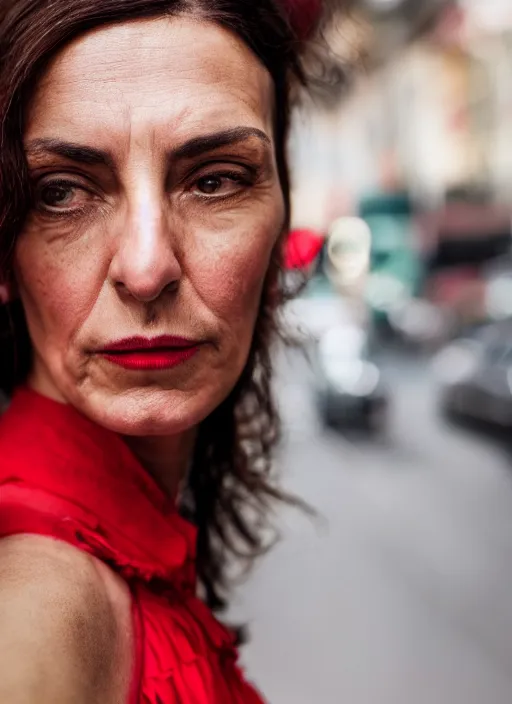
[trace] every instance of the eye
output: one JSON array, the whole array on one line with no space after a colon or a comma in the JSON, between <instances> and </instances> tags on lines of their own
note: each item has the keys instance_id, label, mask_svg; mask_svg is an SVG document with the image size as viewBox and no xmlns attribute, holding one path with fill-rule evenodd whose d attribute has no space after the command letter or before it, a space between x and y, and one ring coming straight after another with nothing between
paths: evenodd
<instances>
[{"instance_id":1,"label":"eye","mask_svg":"<svg viewBox=\"0 0 512 704\"><path fill-rule=\"evenodd\" d=\"M50 207L69 205L73 198L74 194L74 189L70 187L66 187L59 185L50 184L45 186L41 189L40 197L43 204Z\"/></svg>"},{"instance_id":2,"label":"eye","mask_svg":"<svg viewBox=\"0 0 512 704\"><path fill-rule=\"evenodd\" d=\"M74 182L60 179L61 180L44 181L37 186L35 192L35 207L51 213L55 213L70 212L82 208L92 196L83 186Z\"/></svg>"},{"instance_id":3,"label":"eye","mask_svg":"<svg viewBox=\"0 0 512 704\"><path fill-rule=\"evenodd\" d=\"M194 190L199 196L212 198L216 197L220 198L224 197L228 197L237 193L245 187L249 185L249 181L247 177L238 172L224 172L222 173L208 174L197 179L194 185Z\"/></svg>"}]
</instances>

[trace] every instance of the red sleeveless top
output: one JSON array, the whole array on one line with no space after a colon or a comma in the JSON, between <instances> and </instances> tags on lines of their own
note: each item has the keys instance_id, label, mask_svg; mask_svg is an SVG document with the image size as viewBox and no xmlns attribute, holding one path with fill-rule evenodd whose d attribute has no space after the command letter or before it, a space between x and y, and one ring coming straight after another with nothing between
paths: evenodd
<instances>
[{"instance_id":1,"label":"red sleeveless top","mask_svg":"<svg viewBox=\"0 0 512 704\"><path fill-rule=\"evenodd\" d=\"M0 537L23 533L44 535L65 541L105 562L125 580L131 590L136 650L136 662L130 704L262 704L262 699L244 680L238 665L233 635L215 620L209 609L196 597L195 556L196 530L178 515L175 509L119 436L93 423L70 406L58 403L23 387L16 392L8 410L0 420Z\"/></svg>"}]
</instances>

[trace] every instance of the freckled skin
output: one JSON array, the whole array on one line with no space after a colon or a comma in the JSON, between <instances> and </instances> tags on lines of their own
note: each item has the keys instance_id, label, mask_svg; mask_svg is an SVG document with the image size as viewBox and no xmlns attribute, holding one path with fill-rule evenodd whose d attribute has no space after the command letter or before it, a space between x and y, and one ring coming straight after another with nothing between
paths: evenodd
<instances>
[{"instance_id":1,"label":"freckled skin","mask_svg":"<svg viewBox=\"0 0 512 704\"><path fill-rule=\"evenodd\" d=\"M273 90L268 72L239 40L221 28L194 18L134 22L100 29L76 40L56 57L43 78L29 106L24 139L36 201L15 249L15 272L35 351L35 361L29 383L43 394L70 403L101 425L128 436L172 436L193 429L227 396L241 374L248 355L269 258L283 227L284 205L275 162L272 128ZM202 341L199 353L183 366L160 372L128 372L106 361L96 352L109 342L136 335L151 337L165 333ZM167 161L166 153L194 137L241 127L257 128L268 136L269 145L254 137L196 158ZM31 151L31 145L39 139L56 139L109 151L113 160L110 166L77 164L61 156ZM40 196L44 184L56 178L77 181L72 193L50 212ZM223 177L219 192L205 194L198 185L197 178L235 169L237 178Z\"/></svg>"}]
</instances>

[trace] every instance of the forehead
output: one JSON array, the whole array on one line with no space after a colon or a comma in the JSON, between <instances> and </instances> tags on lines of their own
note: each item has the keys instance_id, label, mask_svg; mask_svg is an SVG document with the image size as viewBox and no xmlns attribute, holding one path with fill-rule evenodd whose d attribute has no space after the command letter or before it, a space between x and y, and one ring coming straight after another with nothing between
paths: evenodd
<instances>
[{"instance_id":1,"label":"forehead","mask_svg":"<svg viewBox=\"0 0 512 704\"><path fill-rule=\"evenodd\" d=\"M271 136L273 105L272 81L268 72L244 43L228 31L212 23L190 17L182 17L130 22L96 30L75 40L56 57L41 80L28 107L26 137L31 138L48 132L61 138L82 141L87 138L100 146L111 139L158 138L161 132L186 139L194 134L241 125L263 129Z\"/></svg>"}]
</instances>

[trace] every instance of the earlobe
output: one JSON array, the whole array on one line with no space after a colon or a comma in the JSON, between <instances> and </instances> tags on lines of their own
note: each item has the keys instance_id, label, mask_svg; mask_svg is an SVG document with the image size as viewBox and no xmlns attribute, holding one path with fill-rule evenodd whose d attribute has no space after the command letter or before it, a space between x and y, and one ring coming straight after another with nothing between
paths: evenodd
<instances>
[{"instance_id":1,"label":"earlobe","mask_svg":"<svg viewBox=\"0 0 512 704\"><path fill-rule=\"evenodd\" d=\"M13 286L9 284L4 283L0 283L0 305L4 305L12 301L14 297L13 292Z\"/></svg>"},{"instance_id":2,"label":"earlobe","mask_svg":"<svg viewBox=\"0 0 512 704\"><path fill-rule=\"evenodd\" d=\"M4 305L12 302L19 297L17 282L14 273L11 268L0 272L0 305Z\"/></svg>"}]
</instances>

